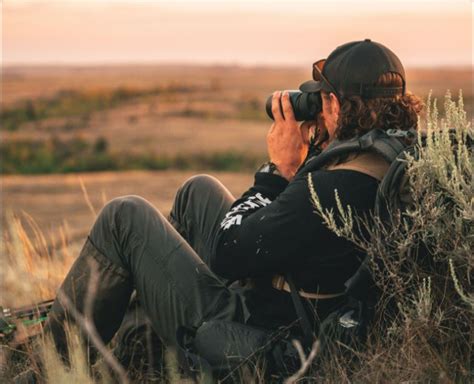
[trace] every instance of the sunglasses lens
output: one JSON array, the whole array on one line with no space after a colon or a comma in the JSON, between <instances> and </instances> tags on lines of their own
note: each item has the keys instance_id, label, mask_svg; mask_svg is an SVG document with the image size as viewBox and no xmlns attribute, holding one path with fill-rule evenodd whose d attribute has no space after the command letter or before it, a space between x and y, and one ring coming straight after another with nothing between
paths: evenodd
<instances>
[{"instance_id":1,"label":"sunglasses lens","mask_svg":"<svg viewBox=\"0 0 474 384\"><path fill-rule=\"evenodd\" d=\"M313 79L316 81L321 81L321 73L322 71L326 60L324 59L318 61L313 64Z\"/></svg>"}]
</instances>

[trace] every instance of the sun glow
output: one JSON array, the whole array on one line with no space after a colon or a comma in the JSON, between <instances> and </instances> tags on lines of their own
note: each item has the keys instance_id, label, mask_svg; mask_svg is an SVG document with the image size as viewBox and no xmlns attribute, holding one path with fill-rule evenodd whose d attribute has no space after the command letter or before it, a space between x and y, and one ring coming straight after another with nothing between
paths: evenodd
<instances>
[{"instance_id":1,"label":"sun glow","mask_svg":"<svg viewBox=\"0 0 474 384\"><path fill-rule=\"evenodd\" d=\"M416 66L469 66L472 61L472 7L468 0L364 1L272 1L268 0L220 1L184 0L164 1L84 0L43 1L8 0L3 3L3 64L67 63L100 63L165 62L242 64L247 65L304 65L318 57L323 57L339 44L368 37L386 44L399 54L405 63Z\"/></svg>"}]
</instances>

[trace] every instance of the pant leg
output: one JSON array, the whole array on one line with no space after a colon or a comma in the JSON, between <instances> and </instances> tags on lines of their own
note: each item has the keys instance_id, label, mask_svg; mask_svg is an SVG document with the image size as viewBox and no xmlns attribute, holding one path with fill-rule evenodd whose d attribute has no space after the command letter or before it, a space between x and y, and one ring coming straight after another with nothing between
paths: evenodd
<instances>
[{"instance_id":1,"label":"pant leg","mask_svg":"<svg viewBox=\"0 0 474 384\"><path fill-rule=\"evenodd\" d=\"M231 193L219 180L212 176L208 175L197 175L187 180L179 189L176 195L174 203L169 215L168 220L187 241L206 264L209 265L210 257L216 244L215 242L220 225L235 199Z\"/></svg>"},{"instance_id":2,"label":"pant leg","mask_svg":"<svg viewBox=\"0 0 474 384\"><path fill-rule=\"evenodd\" d=\"M135 294L131 300L130 304L120 327L115 337L116 342L113 350L113 354L127 371L132 381L147 378L152 378L156 379L164 376L164 349L163 344L160 339L153 330L150 320L144 311Z\"/></svg>"},{"instance_id":3,"label":"pant leg","mask_svg":"<svg viewBox=\"0 0 474 384\"><path fill-rule=\"evenodd\" d=\"M216 178L209 175L204 174L191 177L178 189L175 200L169 215L168 220L193 248L205 263L209 266L212 252L214 252L221 223L235 201L235 198L229 190ZM251 280L242 280L233 282L218 276L223 282L241 297L244 298L244 293L248 288L244 285ZM250 316L247 306L244 302L243 308L244 312L244 320L246 323Z\"/></svg>"},{"instance_id":4,"label":"pant leg","mask_svg":"<svg viewBox=\"0 0 474 384\"><path fill-rule=\"evenodd\" d=\"M168 220L174 227L191 246L204 262L209 265L209 260L220 223L230 208L235 199L219 180L209 175L199 175L189 178L178 190ZM136 361L138 355L136 345L148 345L149 333L143 324L150 321L143 313L142 307L138 304L137 309L141 316L131 316L128 312L126 316L130 321L123 322L117 336L117 345L116 350L121 362L128 366L130 360ZM155 339L150 347L158 349Z\"/></svg>"},{"instance_id":5,"label":"pant leg","mask_svg":"<svg viewBox=\"0 0 474 384\"><path fill-rule=\"evenodd\" d=\"M57 351L68 362L68 345L65 327L66 323L76 323L76 319L72 313L73 309L80 315L86 316L90 311L92 321L104 343L109 342L119 327L126 311L133 288L130 273L124 268L113 262L96 249L88 237L77 258L60 287L55 301L48 316L48 320L45 325L45 332L51 335L55 343ZM94 363L96 352L89 341L88 334L83 334L84 338L88 347L90 362ZM95 285L95 295L88 300L91 293L89 289L93 286L92 271L96 272L100 279Z\"/></svg>"},{"instance_id":6,"label":"pant leg","mask_svg":"<svg viewBox=\"0 0 474 384\"><path fill-rule=\"evenodd\" d=\"M115 264L129 272L140 302L151 321L154 330L167 345L175 345L176 330L180 326L197 327L204 321L210 319L219 319L244 321L243 301L239 294L229 289L210 271L208 267L185 240L155 208L145 200L135 195L115 199L104 207L92 229L89 238L96 249Z\"/></svg>"}]
</instances>

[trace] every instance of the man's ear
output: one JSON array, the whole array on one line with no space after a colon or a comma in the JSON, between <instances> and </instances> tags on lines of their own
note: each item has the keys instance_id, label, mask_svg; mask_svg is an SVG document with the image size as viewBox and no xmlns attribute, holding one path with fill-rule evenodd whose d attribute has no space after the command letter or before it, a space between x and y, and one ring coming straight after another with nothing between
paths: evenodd
<instances>
[{"instance_id":1,"label":"man's ear","mask_svg":"<svg viewBox=\"0 0 474 384\"><path fill-rule=\"evenodd\" d=\"M340 104L338 99L334 93L330 93L330 100L331 110L332 114L339 116L340 110Z\"/></svg>"}]
</instances>

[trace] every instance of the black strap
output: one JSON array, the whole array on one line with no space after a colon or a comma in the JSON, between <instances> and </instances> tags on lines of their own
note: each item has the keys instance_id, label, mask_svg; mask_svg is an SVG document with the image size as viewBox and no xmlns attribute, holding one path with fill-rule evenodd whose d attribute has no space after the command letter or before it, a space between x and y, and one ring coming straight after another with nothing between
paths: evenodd
<instances>
[{"instance_id":1,"label":"black strap","mask_svg":"<svg viewBox=\"0 0 474 384\"><path fill-rule=\"evenodd\" d=\"M287 273L286 278L289 285L292 299L297 315L299 318L303 332L304 340L304 346L307 348L311 348L315 336L313 332L313 328L311 324L301 298L299 295L293 279L291 275Z\"/></svg>"},{"instance_id":2,"label":"black strap","mask_svg":"<svg viewBox=\"0 0 474 384\"><path fill-rule=\"evenodd\" d=\"M328 163L338 157L353 153L367 152L367 151L375 153L381 156L390 164L407 148L407 144L402 141L406 139L412 139L415 135L413 131L390 130L385 131L378 129L374 129L360 137L345 141L341 141L335 140L323 151L319 155L309 158L304 165L299 169L298 174L315 171Z\"/></svg>"},{"instance_id":3,"label":"black strap","mask_svg":"<svg viewBox=\"0 0 474 384\"><path fill-rule=\"evenodd\" d=\"M406 169L408 164L407 159L408 156L417 157L417 146L409 147L391 164L377 191L375 206L375 214L382 219L383 222L390 224L391 213L395 210L402 209L402 204L400 192L402 187L403 179L406 174Z\"/></svg>"}]
</instances>

